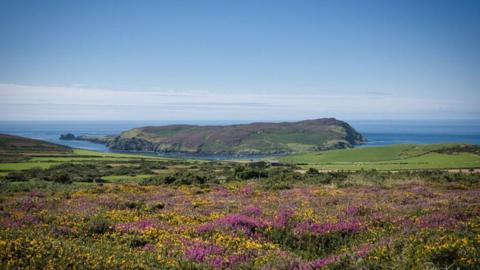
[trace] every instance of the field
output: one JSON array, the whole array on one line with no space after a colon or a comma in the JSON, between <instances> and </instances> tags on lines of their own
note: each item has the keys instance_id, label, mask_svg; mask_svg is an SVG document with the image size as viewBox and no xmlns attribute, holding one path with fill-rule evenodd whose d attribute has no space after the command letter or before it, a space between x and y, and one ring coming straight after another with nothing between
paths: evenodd
<instances>
[{"instance_id":1,"label":"field","mask_svg":"<svg viewBox=\"0 0 480 270\"><path fill-rule=\"evenodd\" d=\"M388 163L394 166L393 160L446 159L445 165L452 161L452 157L478 155L476 147L458 145L394 146L389 148L361 148L347 151L330 151L317 156L310 153L291 157L295 162L319 164L322 166L294 165L263 162L206 161L180 160L126 154L99 153L85 150L62 151L56 153L25 149L3 157L0 167L0 261L3 269L480 269L480 176L474 172L463 173L442 170L402 170L397 166L394 171L362 170L322 172L311 167L323 168L323 163L342 163L351 167L358 163Z\"/></svg>"},{"instance_id":2,"label":"field","mask_svg":"<svg viewBox=\"0 0 480 270\"><path fill-rule=\"evenodd\" d=\"M456 144L438 144L436 145L398 145L379 147L369 147L319 152L311 152L288 156L280 158L280 161L292 164L296 164L303 168L308 168L312 167L321 170L369 170L373 169L380 170L401 170L424 169L451 169L474 168L480 168L480 155L474 151L478 151L478 147L472 147Z\"/></svg>"},{"instance_id":3,"label":"field","mask_svg":"<svg viewBox=\"0 0 480 270\"><path fill-rule=\"evenodd\" d=\"M71 163L92 162L96 161L103 162L112 162L110 163L120 162L127 163L132 160L133 162L143 160L149 161L156 160L166 160L166 158L132 154L110 153L105 153L88 150L79 149L75 149L70 153L64 154L60 153L39 155L38 153L32 154L29 153L21 155L27 158L19 162L0 162L0 173L6 173L10 171L37 168L46 168L68 162Z\"/></svg>"}]
</instances>

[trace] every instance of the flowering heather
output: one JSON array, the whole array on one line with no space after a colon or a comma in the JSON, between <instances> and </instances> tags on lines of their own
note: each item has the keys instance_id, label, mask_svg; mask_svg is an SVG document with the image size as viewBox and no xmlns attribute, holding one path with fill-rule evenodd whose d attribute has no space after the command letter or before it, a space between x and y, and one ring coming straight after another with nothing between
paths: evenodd
<instances>
[{"instance_id":1,"label":"flowering heather","mask_svg":"<svg viewBox=\"0 0 480 270\"><path fill-rule=\"evenodd\" d=\"M155 219L144 219L146 220L142 220L124 223L120 223L115 226L115 229L119 231L127 232L134 231L144 231L151 228L158 226L159 222L159 220Z\"/></svg>"},{"instance_id":2,"label":"flowering heather","mask_svg":"<svg viewBox=\"0 0 480 270\"><path fill-rule=\"evenodd\" d=\"M226 229L232 229L242 231L247 234L254 234L256 229L263 227L265 225L263 222L251 217L245 215L239 214L230 214L219 218L209 223L203 225L198 228L199 232L205 232L217 229L223 230Z\"/></svg>"},{"instance_id":3,"label":"flowering heather","mask_svg":"<svg viewBox=\"0 0 480 270\"><path fill-rule=\"evenodd\" d=\"M329 256L329 257L318 259L311 261L303 263L303 264L296 267L294 268L300 270L305 270L318 269L333 263L339 260L339 256Z\"/></svg>"},{"instance_id":4,"label":"flowering heather","mask_svg":"<svg viewBox=\"0 0 480 270\"><path fill-rule=\"evenodd\" d=\"M12 228L13 229L18 228L22 226L30 225L39 223L40 219L37 217L32 215L26 214L22 214L18 217L14 218L6 218L1 220L0 223L0 227L8 228Z\"/></svg>"},{"instance_id":5,"label":"flowering heather","mask_svg":"<svg viewBox=\"0 0 480 270\"><path fill-rule=\"evenodd\" d=\"M249 207L245 208L242 212L246 215L251 216L260 216L262 213L262 209L258 207Z\"/></svg>"},{"instance_id":6,"label":"flowering heather","mask_svg":"<svg viewBox=\"0 0 480 270\"><path fill-rule=\"evenodd\" d=\"M298 185L286 190L267 190L254 181L200 186L147 186L128 184L106 184L102 186L77 186L66 194L41 191L33 192L17 192L12 196L2 196L0 203L0 260L4 269L68 269L77 268L100 269L326 269L384 269L399 266L409 269L423 269L426 264L441 269L453 265L461 269L477 269L480 264L480 186L472 185L468 188L452 188L447 184L411 183L382 186L353 186L342 188L318 185Z\"/></svg>"},{"instance_id":7,"label":"flowering heather","mask_svg":"<svg viewBox=\"0 0 480 270\"><path fill-rule=\"evenodd\" d=\"M303 222L297 225L294 230L298 234L304 234L308 233L315 234L323 234L340 232L351 233L357 233L362 229L363 225L361 221L357 220L352 220L350 221L341 221L333 223L329 223L319 224L307 222Z\"/></svg>"},{"instance_id":8,"label":"flowering heather","mask_svg":"<svg viewBox=\"0 0 480 270\"><path fill-rule=\"evenodd\" d=\"M465 214L461 213L457 213L453 215L450 213L433 213L422 216L418 219L417 224L420 228L450 228L456 226L461 221L467 220L469 218Z\"/></svg>"},{"instance_id":9,"label":"flowering heather","mask_svg":"<svg viewBox=\"0 0 480 270\"><path fill-rule=\"evenodd\" d=\"M189 242L188 247L185 253L186 257L191 260L198 262L204 262L207 256L208 257L213 255L217 255L221 254L224 250L220 247L215 245L205 243L201 243ZM218 260L217 257L214 257L214 262L215 260L218 264Z\"/></svg>"},{"instance_id":10,"label":"flowering heather","mask_svg":"<svg viewBox=\"0 0 480 270\"><path fill-rule=\"evenodd\" d=\"M273 223L273 227L278 228L287 228L290 224L291 223L295 213L293 210L289 209L281 209L275 217Z\"/></svg>"}]
</instances>

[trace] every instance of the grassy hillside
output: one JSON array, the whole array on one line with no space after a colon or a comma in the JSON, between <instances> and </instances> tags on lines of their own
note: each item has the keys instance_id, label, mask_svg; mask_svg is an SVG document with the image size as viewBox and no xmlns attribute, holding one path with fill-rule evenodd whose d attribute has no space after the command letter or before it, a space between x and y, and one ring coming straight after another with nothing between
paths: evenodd
<instances>
[{"instance_id":1,"label":"grassy hillside","mask_svg":"<svg viewBox=\"0 0 480 270\"><path fill-rule=\"evenodd\" d=\"M456 144L434 144L430 145L395 145L379 147L368 147L351 149L335 150L320 152L311 152L287 156L280 159L283 162L291 163L299 165L304 168L308 168L312 167L317 169L332 170L358 170L365 169L390 170L413 169L439 169L462 168L480 168L480 163L479 146Z\"/></svg>"},{"instance_id":2,"label":"grassy hillside","mask_svg":"<svg viewBox=\"0 0 480 270\"><path fill-rule=\"evenodd\" d=\"M47 142L18 136L4 134L0 134L0 153L4 154L19 153L67 153L72 151L72 149L68 147Z\"/></svg>"},{"instance_id":3,"label":"grassy hillside","mask_svg":"<svg viewBox=\"0 0 480 270\"><path fill-rule=\"evenodd\" d=\"M158 152L182 152L212 154L226 153L231 154L266 154L299 152L351 147L364 141L362 136L346 123L335 119L330 118L295 122L273 123L256 123L240 125L214 126L177 125L154 127L155 126L137 128L124 132L109 144L112 149L149 151Z\"/></svg>"},{"instance_id":4,"label":"grassy hillside","mask_svg":"<svg viewBox=\"0 0 480 270\"><path fill-rule=\"evenodd\" d=\"M4 134L0 134L0 163L11 162L17 162L26 160L33 156L48 156L67 155L72 153L72 149L68 147L47 142L18 136Z\"/></svg>"},{"instance_id":5,"label":"grassy hillside","mask_svg":"<svg viewBox=\"0 0 480 270\"><path fill-rule=\"evenodd\" d=\"M89 150L79 149L73 149L65 146L54 144L48 142L10 135L0 134L0 176L5 175L12 171L36 168L47 168L67 162L74 163L100 162L121 163L149 161L173 160L167 158L152 156L130 154L98 152Z\"/></svg>"}]
</instances>

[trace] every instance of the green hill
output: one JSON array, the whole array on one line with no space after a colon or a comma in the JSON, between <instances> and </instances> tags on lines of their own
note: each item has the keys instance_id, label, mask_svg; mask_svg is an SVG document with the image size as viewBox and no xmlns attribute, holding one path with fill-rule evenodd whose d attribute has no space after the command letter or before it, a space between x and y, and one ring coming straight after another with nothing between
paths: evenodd
<instances>
[{"instance_id":1,"label":"green hill","mask_svg":"<svg viewBox=\"0 0 480 270\"><path fill-rule=\"evenodd\" d=\"M323 152L313 152L298 154L283 157L279 160L283 162L296 164L304 168L314 168L326 170L357 170L366 169L389 170L414 169L443 169L466 168L480 168L480 146L475 145L457 144L433 144L429 145L394 145L379 147L366 147L351 149L325 151Z\"/></svg>"},{"instance_id":2,"label":"green hill","mask_svg":"<svg viewBox=\"0 0 480 270\"><path fill-rule=\"evenodd\" d=\"M351 127L348 123L331 118L308 120L297 122L269 123L257 123L237 125L213 126L180 125L158 126L153 126L137 128L126 131L107 144L111 149L159 152L179 152L209 154L268 154L289 153L344 148L348 148L363 142L363 137Z\"/></svg>"},{"instance_id":3,"label":"green hill","mask_svg":"<svg viewBox=\"0 0 480 270\"><path fill-rule=\"evenodd\" d=\"M4 134L0 134L0 162L16 162L28 159L29 156L44 155L53 155L71 153L72 149L68 147L47 142L18 136Z\"/></svg>"},{"instance_id":4,"label":"green hill","mask_svg":"<svg viewBox=\"0 0 480 270\"><path fill-rule=\"evenodd\" d=\"M38 140L33 139L12 135L4 134L0 134L0 154L25 153L61 153L70 152L73 150L69 147Z\"/></svg>"}]
</instances>

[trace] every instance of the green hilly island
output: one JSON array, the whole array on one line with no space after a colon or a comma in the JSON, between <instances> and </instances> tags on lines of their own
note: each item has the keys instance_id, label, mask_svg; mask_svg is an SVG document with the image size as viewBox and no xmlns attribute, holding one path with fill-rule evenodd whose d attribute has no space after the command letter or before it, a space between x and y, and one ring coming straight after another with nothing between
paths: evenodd
<instances>
[{"instance_id":1,"label":"green hilly island","mask_svg":"<svg viewBox=\"0 0 480 270\"><path fill-rule=\"evenodd\" d=\"M218 126L175 125L163 126L152 126L136 128L124 132L106 144L112 149L131 151L168 152L176 152L210 154L270 154L291 153L332 149L349 148L364 142L364 138L347 123L333 118L323 118L325 119L308 120L296 122L268 123L258 123Z\"/></svg>"}]
</instances>

